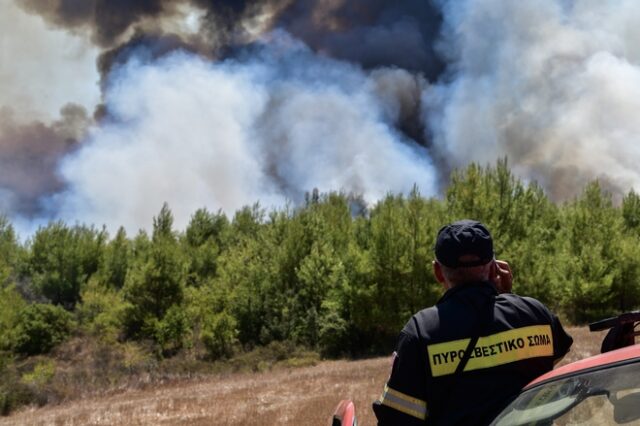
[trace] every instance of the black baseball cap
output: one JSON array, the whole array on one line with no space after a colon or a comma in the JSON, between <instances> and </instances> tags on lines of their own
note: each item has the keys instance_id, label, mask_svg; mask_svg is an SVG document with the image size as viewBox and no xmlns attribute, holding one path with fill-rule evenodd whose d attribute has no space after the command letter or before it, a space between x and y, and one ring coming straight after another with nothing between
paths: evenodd
<instances>
[{"instance_id":1,"label":"black baseball cap","mask_svg":"<svg viewBox=\"0 0 640 426\"><path fill-rule=\"evenodd\" d=\"M484 265L494 259L493 243L491 235L487 228L481 223L477 221L465 219L442 227L438 233L435 248L435 256L438 262L443 265L451 268L470 267Z\"/></svg>"}]
</instances>

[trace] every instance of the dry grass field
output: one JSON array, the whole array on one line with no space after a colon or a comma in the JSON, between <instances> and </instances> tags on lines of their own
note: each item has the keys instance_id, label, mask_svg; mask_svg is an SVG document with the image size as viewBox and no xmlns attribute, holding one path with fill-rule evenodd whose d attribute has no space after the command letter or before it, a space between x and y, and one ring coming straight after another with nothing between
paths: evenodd
<instances>
[{"instance_id":1,"label":"dry grass field","mask_svg":"<svg viewBox=\"0 0 640 426\"><path fill-rule=\"evenodd\" d=\"M326 361L310 367L283 369L262 373L219 376L193 381L172 383L144 390L128 391L115 395L99 398L88 398L50 407L24 409L9 417L0 418L0 425L193 425L329 425L330 415L340 399L347 398L354 400L358 411L359 423L364 426L376 424L369 405L379 394L389 372L390 362L386 357L359 361ZM589 333L586 328L568 328L575 341L572 351L562 363L572 362L598 352L603 333Z\"/></svg>"}]
</instances>

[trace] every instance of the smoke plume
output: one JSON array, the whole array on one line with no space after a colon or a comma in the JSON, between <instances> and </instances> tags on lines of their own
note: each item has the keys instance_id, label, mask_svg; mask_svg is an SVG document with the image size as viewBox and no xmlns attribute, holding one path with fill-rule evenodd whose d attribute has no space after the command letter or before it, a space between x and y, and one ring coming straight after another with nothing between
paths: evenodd
<instances>
[{"instance_id":1,"label":"smoke plume","mask_svg":"<svg viewBox=\"0 0 640 426\"><path fill-rule=\"evenodd\" d=\"M94 131L83 149L65 161L62 170L67 181L74 184L57 200L65 209L62 214L71 218L77 215L96 223L119 223L134 229L154 214L165 199L181 200L172 206L177 218L184 220L202 205L221 206L230 211L260 200L264 206L282 205L286 200L300 202L304 193L313 188L326 191L344 188L362 194L367 201L374 202L388 191L407 192L415 182L431 194L434 190L433 170L424 149L398 132L394 126L402 112L385 85L418 88L420 83L406 71L388 70L369 75L352 65L316 56L303 45L282 33L261 47L261 51L244 60L229 60L214 64L185 53L174 54L152 64L130 62L113 75L107 91L106 104L110 114L109 122Z\"/></svg>"},{"instance_id":2,"label":"smoke plume","mask_svg":"<svg viewBox=\"0 0 640 426\"><path fill-rule=\"evenodd\" d=\"M471 161L492 163L498 155L507 155L516 171L522 177L539 182L559 201L577 194L588 180L599 178L616 193L624 193L633 187L640 188L640 148L634 141L640 134L640 124L635 116L640 106L640 27L634 24L640 17L640 3L633 1L601 2L591 0L519 2L496 0L465 2L460 8L448 3L446 8L447 32L445 36L451 63L449 80L425 94L426 118L435 134L434 143L457 168Z\"/></svg>"},{"instance_id":3,"label":"smoke plume","mask_svg":"<svg viewBox=\"0 0 640 426\"><path fill-rule=\"evenodd\" d=\"M635 1L541 0L534 3L505 0L448 1L444 0L245 0L241 1L199 0L54 0L9 0L1 16L3 49L0 69L0 206L14 217L60 218L136 229L146 224L165 200L170 204L181 227L197 207L230 211L259 200L266 206L300 201L310 189L353 191L372 203L390 191L407 191L416 182L424 195L438 195L445 188L449 171L473 161L486 164L506 155L514 171L525 180L538 180L556 201L577 195L587 181L598 177L616 194L640 187L640 149L633 143L640 131L635 115L640 100L640 5Z\"/></svg>"}]
</instances>

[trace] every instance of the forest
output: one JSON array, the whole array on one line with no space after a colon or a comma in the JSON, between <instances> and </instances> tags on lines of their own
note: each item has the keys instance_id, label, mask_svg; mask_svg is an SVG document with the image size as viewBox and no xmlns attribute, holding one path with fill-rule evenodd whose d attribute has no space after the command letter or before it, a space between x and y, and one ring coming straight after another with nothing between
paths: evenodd
<instances>
[{"instance_id":1,"label":"forest","mask_svg":"<svg viewBox=\"0 0 640 426\"><path fill-rule=\"evenodd\" d=\"M538 184L516 178L504 158L492 166L471 165L454 173L442 198L425 198L416 187L408 194L390 194L370 207L354 194L309 192L304 204L267 211L257 204L243 208L230 217L219 211L197 210L185 230L175 230L170 205L161 206L150 231L129 235L122 228L114 235L94 225L49 222L22 243L7 216L0 219L0 412L6 414L21 404L51 400L51 387L56 378L71 383L60 366L85 356L86 347L98 348L91 353L92 367L73 377L97 380L96 369L104 369L102 386L117 384L116 378L134 372L137 365L156 366L163 360L190 359L203 363L229 360L260 348L281 347L284 356L300 347L326 358L384 355L393 347L396 335L413 313L436 302L443 291L432 275L433 246L437 231L443 224L466 217L483 221L492 231L497 258L509 261L514 272L514 293L535 297L549 305L566 323L580 324L640 307L640 196L631 190L617 202L598 181L588 182L579 196L562 203L553 203ZM76 349L59 349L76 341ZM58 383L57 398L66 398Z\"/></svg>"}]
</instances>

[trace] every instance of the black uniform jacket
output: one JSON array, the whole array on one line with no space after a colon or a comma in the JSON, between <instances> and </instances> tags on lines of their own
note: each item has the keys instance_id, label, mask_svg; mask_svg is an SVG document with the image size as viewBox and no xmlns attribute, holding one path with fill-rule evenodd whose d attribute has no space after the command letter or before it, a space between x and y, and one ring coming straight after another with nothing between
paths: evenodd
<instances>
[{"instance_id":1,"label":"black uniform jacket","mask_svg":"<svg viewBox=\"0 0 640 426\"><path fill-rule=\"evenodd\" d=\"M406 325L399 336L390 377L379 400L373 406L379 425L465 425L488 424L510 400L516 394L531 380L552 369L554 364L568 352L573 340L563 329L557 317L536 299L509 294L499 294L492 283L482 282L457 286L447 291L435 306L423 310L414 315ZM456 369L474 335L479 338L463 371L456 374Z\"/></svg>"}]
</instances>

